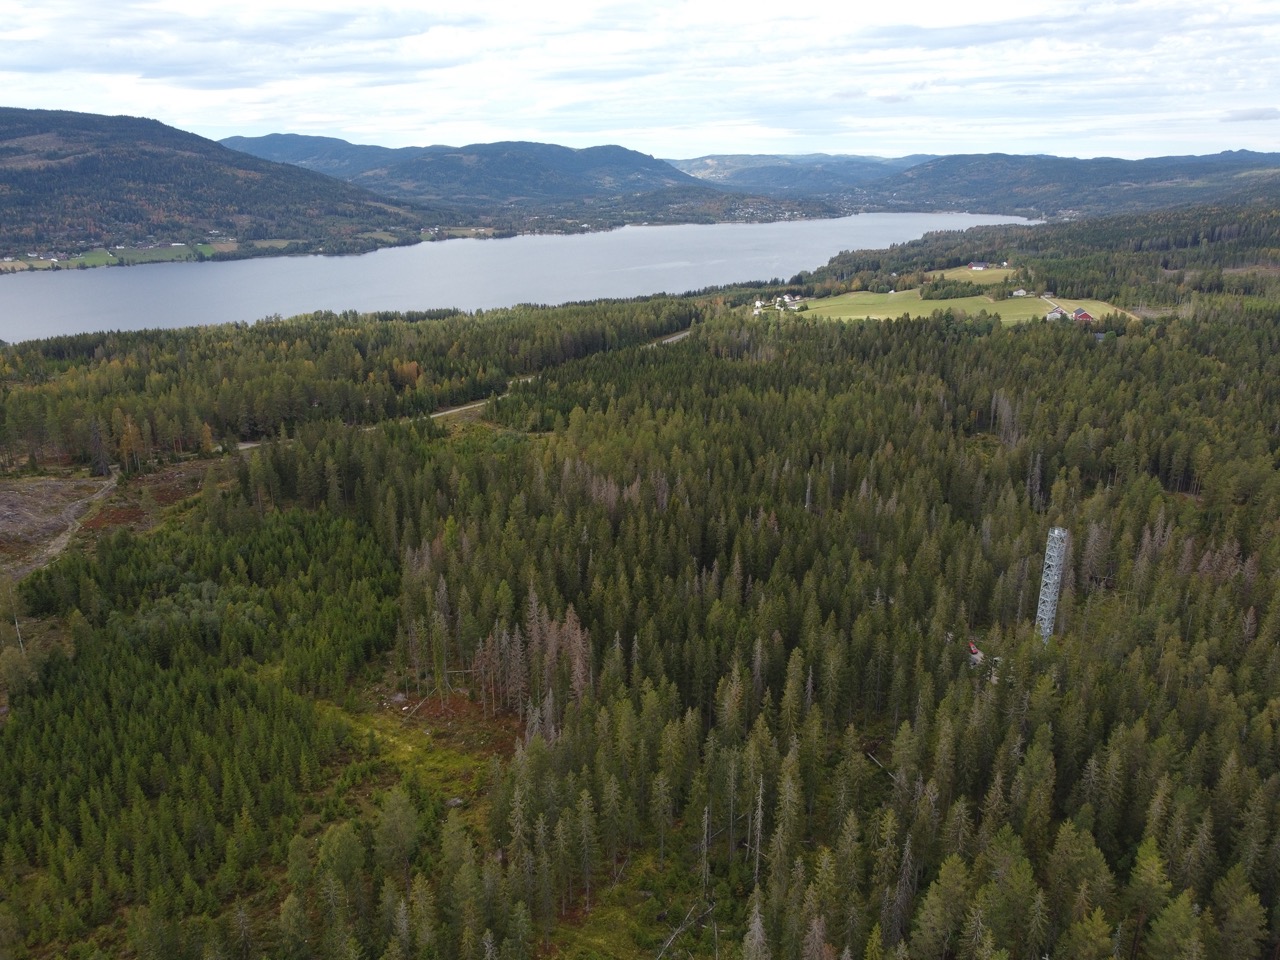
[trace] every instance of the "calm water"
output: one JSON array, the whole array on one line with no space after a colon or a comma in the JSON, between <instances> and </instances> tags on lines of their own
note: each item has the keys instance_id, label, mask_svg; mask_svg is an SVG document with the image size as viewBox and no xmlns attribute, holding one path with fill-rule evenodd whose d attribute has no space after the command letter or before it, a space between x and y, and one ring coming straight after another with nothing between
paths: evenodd
<instances>
[{"instance_id":1,"label":"calm water","mask_svg":"<svg viewBox=\"0 0 1280 960\"><path fill-rule=\"evenodd\" d=\"M320 309L399 310L456 307L471 311L528 302L550 303L666 292L674 293L735 282L784 278L819 266L844 249L881 249L938 230L957 230L981 224L1016 222L1017 218L964 214L895 213L787 223L628 227L614 232L569 236L525 236L501 240L456 240L381 251L357 257L298 257L212 263L183 263L0 275L0 339L12 342L61 334L100 330L182 326L253 320L275 314L287 316Z\"/></svg>"}]
</instances>

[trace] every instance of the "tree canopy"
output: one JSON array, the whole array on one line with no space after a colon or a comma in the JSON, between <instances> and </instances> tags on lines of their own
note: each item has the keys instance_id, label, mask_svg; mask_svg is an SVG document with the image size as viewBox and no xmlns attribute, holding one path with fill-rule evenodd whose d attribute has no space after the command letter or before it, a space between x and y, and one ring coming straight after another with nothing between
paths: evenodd
<instances>
[{"instance_id":1,"label":"tree canopy","mask_svg":"<svg viewBox=\"0 0 1280 960\"><path fill-rule=\"evenodd\" d=\"M978 957L1258 957L1280 944L1280 688L1278 300L1221 289L1156 319L1109 318L1099 329L952 315L855 324L741 310L705 298L426 318L327 315L248 328L77 338L8 350L6 412L105 402L153 430L165 398L178 397L216 431L270 439L212 464L201 494L151 535L108 534L26 579L19 590L29 613L69 622L76 646L12 696L0 739L0 860L0 942L16 956L90 955L104 943L136 956L525 957L642 868L653 897L634 906L655 955L669 935L693 955ZM462 696L519 730L509 755L494 759L480 810L454 809L341 717L376 677L417 701ZM1054 525L1071 532L1057 625L1047 642L1033 627L1045 537ZM242 399L314 388L320 405L263 401L272 418L219 419L216 386L236 368L262 371ZM486 424L450 433L413 416L449 399L483 396L525 371L539 373L488 404ZM337 788L364 779L379 784L363 806ZM693 325L678 343L642 342ZM352 406L327 406L335 383Z\"/></svg>"}]
</instances>

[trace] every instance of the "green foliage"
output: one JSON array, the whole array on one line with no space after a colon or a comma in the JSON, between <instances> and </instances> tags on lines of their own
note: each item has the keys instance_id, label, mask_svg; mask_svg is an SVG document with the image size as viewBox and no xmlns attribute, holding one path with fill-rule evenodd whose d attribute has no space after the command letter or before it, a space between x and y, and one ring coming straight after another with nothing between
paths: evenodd
<instances>
[{"instance_id":1,"label":"green foliage","mask_svg":"<svg viewBox=\"0 0 1280 960\"><path fill-rule=\"evenodd\" d=\"M922 285L925 273L955 268L974 260L1010 263L1017 271L1006 285L1010 289L1020 286L1035 293L1047 291L1071 300L1096 299L1130 310L1167 311L1191 308L1273 312L1280 285L1269 266L1280 246L1280 208L1261 197L1256 203L1166 210L1138 215L1102 217L1048 225L981 227L958 233L937 233L883 251L842 252L823 267L799 277L805 295L838 293L850 290L899 291Z\"/></svg>"},{"instance_id":2,"label":"green foliage","mask_svg":"<svg viewBox=\"0 0 1280 960\"><path fill-rule=\"evenodd\" d=\"M1277 346L1273 312L1206 308L1187 316L1127 324L1107 343L1072 325L971 323L950 314L873 325L725 312L659 349L582 350L490 406L497 429L474 428L449 439L407 421L369 430L310 423L211 477L197 505L151 536L105 535L91 553L71 553L21 586L33 612L84 615L86 639L17 698L0 740L0 776L21 788L0 800L15 925L35 944L82 941L118 908L134 907L135 945L204 943L192 916L219 906L226 940L290 952L309 934L326 956L523 956L579 906L613 910L644 888L663 903L636 906L658 952L667 936L709 953L719 937L757 956L1035 957L1045 953L1246 956L1275 946L1278 875L1280 636ZM328 801L318 822L304 822L305 788L340 758L344 737L304 696L344 697L374 669L441 711L464 690L481 712L514 718L520 729L509 759L496 761L483 809L436 818L441 801L413 784ZM598 332L614 314L633 331L712 312L689 302L510 313L507 319L549 351L566 316ZM1045 534L1055 524L1072 531L1058 633L1046 644L1031 628ZM237 940L235 898L264 895L266 869L288 865L287 886ZM337 785L369 784L385 761L351 754ZM349 317L352 344L411 323ZM477 322L477 356L525 345Z\"/></svg>"},{"instance_id":3,"label":"green foliage","mask_svg":"<svg viewBox=\"0 0 1280 960\"><path fill-rule=\"evenodd\" d=\"M937 279L923 284L920 288L920 299L925 300L944 300L980 296L988 292L988 286L962 280Z\"/></svg>"},{"instance_id":4,"label":"green foliage","mask_svg":"<svg viewBox=\"0 0 1280 960\"><path fill-rule=\"evenodd\" d=\"M1098 216L1203 203L1226 202L1249 196L1266 195L1274 202L1277 185L1277 154L1230 151L1219 154L1195 157L1158 157L1135 160L1111 158L1080 159L1037 155L975 154L935 157L863 188L866 201L902 208L905 203L922 210L935 208L1022 213L1031 216Z\"/></svg>"},{"instance_id":5,"label":"green foliage","mask_svg":"<svg viewBox=\"0 0 1280 960\"><path fill-rule=\"evenodd\" d=\"M467 316L450 310L402 314L323 313L246 325L73 335L0 349L0 380L8 383L0 426L0 453L68 456L99 467L107 457L131 469L156 459L211 452L213 443L273 437L311 423L333 420L366 424L399 417L419 417L437 409L502 393L510 377L527 375L573 358L644 342L689 326L701 313L695 304L663 298L550 309L522 307Z\"/></svg>"}]
</instances>

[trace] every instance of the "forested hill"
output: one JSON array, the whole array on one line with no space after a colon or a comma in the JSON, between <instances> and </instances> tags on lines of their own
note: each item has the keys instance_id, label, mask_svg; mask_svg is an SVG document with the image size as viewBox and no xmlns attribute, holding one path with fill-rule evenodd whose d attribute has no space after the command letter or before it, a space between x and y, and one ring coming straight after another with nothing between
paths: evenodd
<instances>
[{"instance_id":1,"label":"forested hill","mask_svg":"<svg viewBox=\"0 0 1280 960\"><path fill-rule=\"evenodd\" d=\"M839 209L823 202L782 201L730 192L680 171L665 161L614 144L575 149L553 144L515 141L454 146L391 148L352 144L333 138L275 134L257 138L235 137L222 140L224 145L272 160L295 164L344 179L391 198L448 207L477 221L522 230L565 229L548 220L566 217L575 229L584 221L594 228L632 222L708 222L730 220L764 220L792 216L833 216Z\"/></svg>"},{"instance_id":2,"label":"forested hill","mask_svg":"<svg viewBox=\"0 0 1280 960\"><path fill-rule=\"evenodd\" d=\"M273 135L256 138L235 137L221 143L268 159L291 163L345 178L383 194L410 199L444 201L462 207L558 202L619 196L681 187L706 190L706 185L661 160L615 145L575 149L552 144L513 141L471 145L460 147L438 146L396 149L352 144L330 138L289 135Z\"/></svg>"},{"instance_id":3,"label":"forested hill","mask_svg":"<svg viewBox=\"0 0 1280 960\"><path fill-rule=\"evenodd\" d=\"M743 155L710 155L692 159L667 161L682 171L726 189L794 195L839 193L862 187L935 157L922 155L899 158L822 154L788 155L747 154Z\"/></svg>"},{"instance_id":4,"label":"forested hill","mask_svg":"<svg viewBox=\"0 0 1280 960\"><path fill-rule=\"evenodd\" d=\"M943 157L710 156L672 164L617 145L575 149L550 144L517 142L391 149L320 137L281 135L214 142L147 119L0 107L0 256L76 254L90 247L221 243L200 255L240 256L287 252L347 253L418 240L424 227L464 223L502 232L599 229L635 222L720 222L830 216L862 210L970 210L1056 218L1232 202L1280 195L1280 155L1239 151L1204 157L1168 157L1136 161L991 154Z\"/></svg>"},{"instance_id":5,"label":"forested hill","mask_svg":"<svg viewBox=\"0 0 1280 960\"><path fill-rule=\"evenodd\" d=\"M939 158L906 169L868 187L869 198L913 209L935 206L944 209L994 210L1054 216L1068 214L1097 214L1150 210L1247 198L1250 193L1275 191L1280 182L1280 154L1231 151L1209 156L1164 157L1135 160L1108 158L1081 159L1046 156L1014 156L1002 154L957 155Z\"/></svg>"},{"instance_id":6,"label":"forested hill","mask_svg":"<svg viewBox=\"0 0 1280 960\"><path fill-rule=\"evenodd\" d=\"M353 252L391 243L416 240L426 219L423 212L316 173L255 158L153 120L56 111L0 108L0 255L15 256L51 249L74 251L89 246L206 241L212 236L252 240L292 241L296 249Z\"/></svg>"},{"instance_id":7,"label":"forested hill","mask_svg":"<svg viewBox=\"0 0 1280 960\"><path fill-rule=\"evenodd\" d=\"M1265 299L1274 289L1275 264L1280 261L1280 204L1258 197L1251 203L1197 207L1030 226L1012 225L973 228L964 232L940 232L881 251L845 251L812 272L806 271L792 278L795 291L810 294L867 290L880 292L920 285L924 273L961 266L973 261L1008 262L1016 269L1006 285L1009 290L1019 287L1066 297L1094 297L1132 310L1152 313L1181 309L1202 295L1223 293Z\"/></svg>"},{"instance_id":8,"label":"forested hill","mask_svg":"<svg viewBox=\"0 0 1280 960\"><path fill-rule=\"evenodd\" d=\"M414 147L390 148L374 145L354 144L339 138L277 133L256 137L232 136L219 141L223 146L274 162L292 164L347 181L369 170L389 167L405 162L433 148Z\"/></svg>"},{"instance_id":9,"label":"forested hill","mask_svg":"<svg viewBox=\"0 0 1280 960\"><path fill-rule=\"evenodd\" d=\"M710 155L689 160L659 160L615 145L577 150L549 144L517 142L391 149L323 137L275 134L257 138L231 137L221 143L263 158L298 165L350 181L387 196L492 214L498 208L561 214L571 208L623 215L627 209L660 220L676 206L686 219L732 219L730 197L749 197L763 220L771 203L807 203L806 215L867 210L962 210L1060 218L1158 210L1198 204L1241 202L1280 191L1280 153L1231 151L1209 156L1162 157L1137 160L991 154L889 158L840 155Z\"/></svg>"},{"instance_id":10,"label":"forested hill","mask_svg":"<svg viewBox=\"0 0 1280 960\"><path fill-rule=\"evenodd\" d=\"M930 209L1019 214L1042 219L1156 210L1196 204L1244 202L1261 194L1275 195L1280 186L1280 154L1230 150L1216 155L1165 157L1137 160L1010 155L1001 153L889 159L851 156L716 156L670 161L684 171L726 188L790 196L819 196L868 209L926 210Z\"/></svg>"}]
</instances>

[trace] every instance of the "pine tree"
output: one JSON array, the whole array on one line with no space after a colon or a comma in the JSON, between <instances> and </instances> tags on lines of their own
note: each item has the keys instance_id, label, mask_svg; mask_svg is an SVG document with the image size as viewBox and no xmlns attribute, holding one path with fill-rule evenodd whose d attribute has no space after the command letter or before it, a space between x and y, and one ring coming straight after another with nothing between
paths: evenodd
<instances>
[{"instance_id":1,"label":"pine tree","mask_svg":"<svg viewBox=\"0 0 1280 960\"><path fill-rule=\"evenodd\" d=\"M1125 894L1125 900L1130 926L1130 941L1134 954L1140 948L1149 922L1162 912L1169 900L1172 887L1166 876L1164 865L1153 838L1146 838L1138 848L1136 861Z\"/></svg>"},{"instance_id":2,"label":"pine tree","mask_svg":"<svg viewBox=\"0 0 1280 960\"><path fill-rule=\"evenodd\" d=\"M961 933L970 896L968 869L959 857L953 854L944 861L937 877L928 889L915 918L915 929L910 940L911 955L918 960L944 960Z\"/></svg>"},{"instance_id":3,"label":"pine tree","mask_svg":"<svg viewBox=\"0 0 1280 960\"><path fill-rule=\"evenodd\" d=\"M1179 896L1169 901L1151 924L1149 933L1144 942L1144 955L1154 960L1201 960L1205 955L1204 945L1200 936L1199 921L1189 890L1184 890Z\"/></svg>"}]
</instances>

